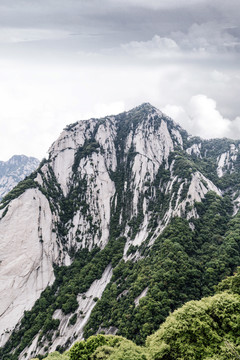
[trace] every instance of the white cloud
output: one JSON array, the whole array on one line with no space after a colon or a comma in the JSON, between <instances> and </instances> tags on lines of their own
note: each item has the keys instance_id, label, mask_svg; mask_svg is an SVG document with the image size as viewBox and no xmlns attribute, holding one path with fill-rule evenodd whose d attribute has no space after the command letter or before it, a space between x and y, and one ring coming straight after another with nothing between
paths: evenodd
<instances>
[{"instance_id":1,"label":"white cloud","mask_svg":"<svg viewBox=\"0 0 240 360\"><path fill-rule=\"evenodd\" d=\"M138 57L142 57L151 59L155 59L160 58L165 55L167 54L171 54L179 50L178 46L175 41L169 38L165 37L161 37L157 35L155 35L151 40L147 41L133 41L126 44L123 44L121 47L124 51L130 55L134 55Z\"/></svg>"},{"instance_id":2,"label":"white cloud","mask_svg":"<svg viewBox=\"0 0 240 360\"><path fill-rule=\"evenodd\" d=\"M190 133L206 137L219 136L240 137L239 121L237 117L239 108L238 98L234 95L240 92L240 82L235 69L231 72L224 68L200 67L187 63L168 64L168 62L162 63L158 66L150 66L136 62L114 63L115 58L107 58L97 65L81 63L81 58L76 62L46 62L42 59L35 63L22 62L18 59L9 61L0 61L0 97L1 101L0 112L0 160L5 160L12 155L18 153L23 153L41 158L66 125L77 120L114 114L127 110L144 102L150 102L182 125ZM206 95L194 97L189 103L192 94L204 93ZM210 121L215 125L209 127ZM216 99L218 107L215 102L210 99ZM171 103L175 106L165 106ZM224 81L229 77L231 81ZM237 119L231 123L230 119ZM216 78L213 82L212 76Z\"/></svg>"},{"instance_id":3,"label":"white cloud","mask_svg":"<svg viewBox=\"0 0 240 360\"><path fill-rule=\"evenodd\" d=\"M239 116L240 112L238 95L240 91L239 46L237 42L239 5L227 3L222 0L172 0L103 0L99 7L99 0L84 1L68 0L50 0L43 4L38 0L20 0L0 0L1 15L0 50L0 161L16 153L23 153L41 158L65 125L84 118L97 117L117 113L148 101L177 120L191 133L203 136L232 136L240 138ZM214 21L201 24L202 19ZM161 9L154 12L147 9ZM187 10L178 8L188 6ZM173 32L172 28L182 30Z\"/></svg>"},{"instance_id":4,"label":"white cloud","mask_svg":"<svg viewBox=\"0 0 240 360\"><path fill-rule=\"evenodd\" d=\"M219 83L219 82L221 83L225 83L230 81L231 80L230 76L225 73L221 72L217 70L215 70L211 72L211 78L215 81Z\"/></svg>"},{"instance_id":5,"label":"white cloud","mask_svg":"<svg viewBox=\"0 0 240 360\"><path fill-rule=\"evenodd\" d=\"M187 32L172 32L166 37L162 37L156 34L151 40L145 41L133 41L121 45L121 49L125 54L139 58L152 60L161 59L176 61L176 58L187 61L191 60L199 61L203 59L209 60L215 56L223 58L226 54L238 51L240 48L240 43L237 38L232 35L224 28L214 22L208 22L210 23L196 24L191 25ZM117 52L115 48L113 52ZM218 60L214 58L216 62ZM229 61L228 57L226 60Z\"/></svg>"},{"instance_id":6,"label":"white cloud","mask_svg":"<svg viewBox=\"0 0 240 360\"><path fill-rule=\"evenodd\" d=\"M189 116L192 121L192 125L194 129L195 133L205 138L229 136L229 130L231 122L229 119L224 118L216 108L216 101L213 100L204 95L196 95L191 98L188 108L188 112Z\"/></svg>"},{"instance_id":7,"label":"white cloud","mask_svg":"<svg viewBox=\"0 0 240 360\"><path fill-rule=\"evenodd\" d=\"M202 94L197 94L199 95L192 96L185 109L181 106L171 105L167 105L163 110L166 114L170 116L192 135L199 136L206 139L220 137L227 137L235 139L239 138L240 126L240 117L237 117L233 120L226 118L218 111L216 101Z\"/></svg>"},{"instance_id":8,"label":"white cloud","mask_svg":"<svg viewBox=\"0 0 240 360\"><path fill-rule=\"evenodd\" d=\"M180 124L183 128L184 129L188 131L192 130L192 124L191 120L187 114L185 109L181 106L175 105L171 105L169 104L167 105L161 109L163 113L170 117L171 118L177 123Z\"/></svg>"},{"instance_id":9,"label":"white cloud","mask_svg":"<svg viewBox=\"0 0 240 360\"><path fill-rule=\"evenodd\" d=\"M82 119L93 117L99 117L118 113L137 105L142 102L152 100L148 97L150 92L155 92L157 80L154 76L155 72L142 71L138 69L132 69L107 66L107 65L97 68L80 64L66 63L57 66L53 63L35 65L17 62L6 62L0 61L0 97L1 101L0 112L0 160L6 160L14 154L25 154L40 158L44 157L51 143L56 140L62 130L66 125Z\"/></svg>"},{"instance_id":10,"label":"white cloud","mask_svg":"<svg viewBox=\"0 0 240 360\"><path fill-rule=\"evenodd\" d=\"M173 32L170 37L174 39L182 50L187 50L206 52L215 52L225 50L226 52L235 50L239 46L239 42L237 38L230 34L226 28L219 24L215 22L207 22L209 23L192 24L186 33L182 32Z\"/></svg>"},{"instance_id":11,"label":"white cloud","mask_svg":"<svg viewBox=\"0 0 240 360\"><path fill-rule=\"evenodd\" d=\"M106 54L86 54L76 54L75 58L56 56L52 58L39 57L29 58L27 52L23 60L16 56L6 60L0 60L0 98L1 102L0 111L0 160L4 160L16 153L23 153L41 158L65 126L78 120L93 117L98 117L118 113L148 101L180 123L190 133L206 137L226 136L240 138L239 102L236 95L240 89L240 78L238 66L219 64L208 62L201 64L190 59L191 52L180 48L180 41L156 35L149 41L131 42L121 47L122 52L117 48ZM189 101L192 95L202 93L206 95L197 95ZM216 99L218 108L215 101L210 99Z\"/></svg>"}]
</instances>

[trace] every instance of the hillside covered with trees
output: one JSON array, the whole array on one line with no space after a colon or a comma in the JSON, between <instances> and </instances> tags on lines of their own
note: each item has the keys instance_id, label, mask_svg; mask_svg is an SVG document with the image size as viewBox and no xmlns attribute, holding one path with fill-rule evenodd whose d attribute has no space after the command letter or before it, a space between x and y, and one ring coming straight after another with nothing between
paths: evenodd
<instances>
[{"instance_id":1,"label":"hillside covered with trees","mask_svg":"<svg viewBox=\"0 0 240 360\"><path fill-rule=\"evenodd\" d=\"M234 276L225 278L216 288L215 296L205 297L198 301L192 301L188 302L168 316L166 320L154 334L148 337L144 346L138 346L133 342L122 337L110 335L100 335L92 336L85 341L75 343L68 352L62 354L55 352L43 359L50 360L123 360L175 360L179 359L186 360L236 360L240 358L240 272L240 268Z\"/></svg>"}]
</instances>

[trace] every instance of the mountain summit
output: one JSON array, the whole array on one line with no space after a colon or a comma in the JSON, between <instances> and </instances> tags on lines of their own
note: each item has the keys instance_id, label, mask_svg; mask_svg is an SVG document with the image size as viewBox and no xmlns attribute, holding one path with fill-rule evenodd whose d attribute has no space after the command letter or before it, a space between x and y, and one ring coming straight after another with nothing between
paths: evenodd
<instances>
[{"instance_id":1,"label":"mountain summit","mask_svg":"<svg viewBox=\"0 0 240 360\"><path fill-rule=\"evenodd\" d=\"M198 298L213 291L213 286L224 276L233 272L239 260L239 251L232 242L223 241L227 228L227 224L238 211L240 200L238 179L240 170L239 142L226 139L204 140L191 136L171 119L150 104L146 103L119 115L81 121L68 125L49 149L49 158L33 173L4 198L0 206L1 276L0 302L1 356L10 359L24 359L39 353L68 348L76 338L86 337L97 332L118 333L141 342L159 326L168 313L189 299ZM210 258L216 258L219 247L225 255L220 264L209 265ZM209 270L207 283L206 268L217 268L216 275L212 276ZM237 255L229 263L233 249ZM205 235L208 230L211 236Z\"/></svg>"}]
</instances>

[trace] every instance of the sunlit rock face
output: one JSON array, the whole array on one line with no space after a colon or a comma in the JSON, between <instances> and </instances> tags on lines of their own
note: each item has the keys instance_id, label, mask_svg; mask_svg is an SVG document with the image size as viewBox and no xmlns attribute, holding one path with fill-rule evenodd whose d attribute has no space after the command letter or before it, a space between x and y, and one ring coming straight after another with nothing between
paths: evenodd
<instances>
[{"instance_id":1,"label":"sunlit rock face","mask_svg":"<svg viewBox=\"0 0 240 360\"><path fill-rule=\"evenodd\" d=\"M0 312L1 316L0 321L0 329L5 332L2 341L7 338L6 332L13 329L25 310L29 310L32 307L44 288L53 282L54 277L53 272L53 263L58 256L55 239L52 236L52 216L48 202L44 195L37 189L28 189L19 197L13 200L8 206L7 214L1 219L0 226L1 259L0 270Z\"/></svg>"}]
</instances>

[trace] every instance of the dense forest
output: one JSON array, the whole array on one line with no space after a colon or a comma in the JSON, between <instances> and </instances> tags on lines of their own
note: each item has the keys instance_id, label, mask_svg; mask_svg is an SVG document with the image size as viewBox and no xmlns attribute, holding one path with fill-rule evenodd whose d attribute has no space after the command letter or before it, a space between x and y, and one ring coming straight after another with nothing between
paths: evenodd
<instances>
[{"instance_id":1,"label":"dense forest","mask_svg":"<svg viewBox=\"0 0 240 360\"><path fill-rule=\"evenodd\" d=\"M228 277L221 282L215 288L215 293L213 296L205 297L198 301L189 301L177 310L171 313L156 332L147 338L146 342L143 346L139 346L123 337L110 335L98 335L89 337L86 341L76 342L69 351L62 354L58 352L51 353L44 359L49 360L128 360L174 360L178 359L187 360L236 360L240 358L240 290L240 268L234 276Z\"/></svg>"}]
</instances>

